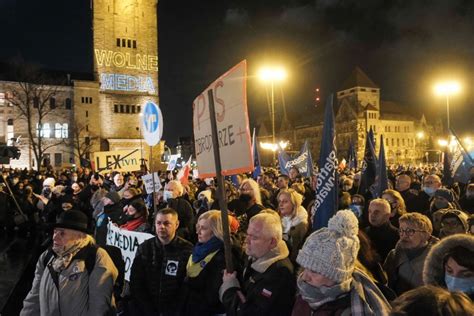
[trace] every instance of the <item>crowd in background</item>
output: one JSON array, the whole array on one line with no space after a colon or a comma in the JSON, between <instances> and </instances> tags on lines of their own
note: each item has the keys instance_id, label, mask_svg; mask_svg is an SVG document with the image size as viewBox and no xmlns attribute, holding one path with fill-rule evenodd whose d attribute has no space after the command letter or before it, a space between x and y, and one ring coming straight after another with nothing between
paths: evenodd
<instances>
[{"instance_id":1,"label":"crowd in background","mask_svg":"<svg viewBox=\"0 0 474 316\"><path fill-rule=\"evenodd\" d=\"M145 192L140 173L94 173L85 167L59 172L2 169L3 180L0 186L0 223L4 237L37 235L53 244L39 259L32 289L24 303L23 315L43 315L45 310L55 313L57 308L64 315L87 315L81 308L100 314L146 315L409 315L420 313L432 315L473 315L472 300L474 294L474 167L469 182L446 186L442 179L442 170L436 166L427 165L419 167L389 166L388 171L390 186L379 198L372 198L370 191L359 192L361 173L350 169L339 170L339 210L330 221L328 227L313 231L316 174L311 178L304 178L295 167L286 175L268 167L255 179L243 174L225 182L231 237L231 257L235 272L225 271L224 236L215 179L175 179L176 172L164 172L160 175L163 188L155 197L157 213L153 211L153 197ZM131 270L130 281L124 281L120 259L106 244L108 223L130 231L152 233L155 237L139 245ZM98 246L89 275L89 299L75 305L69 301L78 290L74 262L83 260L87 265L89 254L83 254L90 243ZM101 294L92 302L91 283L101 289ZM53 290L66 292L55 297L41 292ZM81 233L69 237L69 231Z\"/></svg>"}]
</instances>

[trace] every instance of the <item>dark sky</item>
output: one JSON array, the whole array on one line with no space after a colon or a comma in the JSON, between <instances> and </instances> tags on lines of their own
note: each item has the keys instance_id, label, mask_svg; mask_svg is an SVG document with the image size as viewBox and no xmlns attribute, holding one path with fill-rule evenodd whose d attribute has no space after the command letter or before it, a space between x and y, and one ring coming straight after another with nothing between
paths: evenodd
<instances>
[{"instance_id":1,"label":"dark sky","mask_svg":"<svg viewBox=\"0 0 474 316\"><path fill-rule=\"evenodd\" d=\"M243 59L248 60L248 103L251 113L251 123L259 115L268 113L264 86L254 76L262 64L272 62L284 65L289 73L288 79L281 87L292 120L310 116L321 110L313 108L314 90L316 86L321 88L323 98L340 87L342 83L355 66L359 66L380 86L383 100L396 101L408 108L431 115L445 115L445 101L433 95L432 86L437 79L456 78L463 82L463 93L451 99L451 123L461 134L474 132L471 115L474 110L474 0L429 0L411 1L353 0L285 1L279 0L198 1L161 0L158 5L159 63L160 104L165 119L164 139L174 144L178 137L192 134L192 100L220 75ZM39 63L49 68L79 72L91 72L92 58L89 0L0 0L0 59L4 60L19 54L29 61ZM276 111L281 111L281 102L278 95Z\"/></svg>"}]
</instances>

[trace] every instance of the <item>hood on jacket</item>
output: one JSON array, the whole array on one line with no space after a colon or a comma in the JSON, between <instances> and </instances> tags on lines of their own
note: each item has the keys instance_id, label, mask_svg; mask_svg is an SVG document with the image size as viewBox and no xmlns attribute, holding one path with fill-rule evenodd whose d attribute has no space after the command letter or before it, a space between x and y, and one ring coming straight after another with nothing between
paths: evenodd
<instances>
[{"instance_id":1,"label":"hood on jacket","mask_svg":"<svg viewBox=\"0 0 474 316\"><path fill-rule=\"evenodd\" d=\"M444 279L445 275L444 264L446 254L456 247L459 246L469 249L474 249L474 236L463 234L454 234L456 235L449 236L443 239L432 247L425 261L423 269L423 281L425 285L432 285L447 288Z\"/></svg>"}]
</instances>

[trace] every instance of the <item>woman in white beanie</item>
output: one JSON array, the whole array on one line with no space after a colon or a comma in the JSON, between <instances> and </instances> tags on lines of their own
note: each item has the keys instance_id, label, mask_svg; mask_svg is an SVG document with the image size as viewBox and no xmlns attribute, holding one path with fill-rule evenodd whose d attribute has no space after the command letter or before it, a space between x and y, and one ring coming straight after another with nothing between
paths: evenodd
<instances>
[{"instance_id":1,"label":"woman in white beanie","mask_svg":"<svg viewBox=\"0 0 474 316\"><path fill-rule=\"evenodd\" d=\"M340 211L329 220L328 226L313 233L308 237L296 260L303 270L297 279L298 295L291 315L388 315L391 307L382 293L369 277L355 268L359 248L358 229L358 221L352 211L348 210Z\"/></svg>"}]
</instances>

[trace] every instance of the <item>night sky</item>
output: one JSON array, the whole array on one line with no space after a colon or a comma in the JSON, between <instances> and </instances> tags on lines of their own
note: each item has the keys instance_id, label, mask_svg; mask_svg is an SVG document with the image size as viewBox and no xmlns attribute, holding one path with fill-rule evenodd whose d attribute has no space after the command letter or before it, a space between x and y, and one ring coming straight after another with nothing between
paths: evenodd
<instances>
[{"instance_id":1,"label":"night sky","mask_svg":"<svg viewBox=\"0 0 474 316\"><path fill-rule=\"evenodd\" d=\"M399 102L411 112L424 112L429 116L446 114L445 101L432 93L432 86L437 79L456 78L463 82L463 94L451 98L451 123L459 134L473 133L474 87L474 1L465 0L383 1L379 0L261 1L195 1L161 0L158 5L159 80L160 102L165 121L163 138L172 144L176 143L178 137L192 135L192 100L220 75L243 59L248 60L248 105L250 109L251 126L258 116L268 115L265 86L254 77L262 64L273 63L284 65L290 74L281 88L292 121L322 112L322 106L314 108L314 88L320 86L323 99L332 92L337 91L355 66L360 66L381 89L381 99ZM92 36L88 0L0 0L0 60L5 61L20 54L27 61L38 63L50 69L86 73L92 73ZM280 92L277 88L277 112L281 110Z\"/></svg>"}]
</instances>

